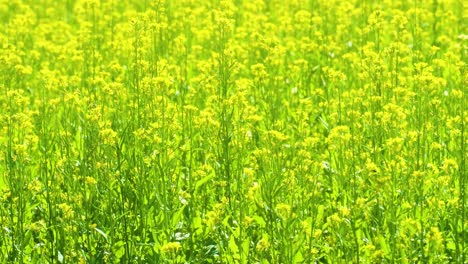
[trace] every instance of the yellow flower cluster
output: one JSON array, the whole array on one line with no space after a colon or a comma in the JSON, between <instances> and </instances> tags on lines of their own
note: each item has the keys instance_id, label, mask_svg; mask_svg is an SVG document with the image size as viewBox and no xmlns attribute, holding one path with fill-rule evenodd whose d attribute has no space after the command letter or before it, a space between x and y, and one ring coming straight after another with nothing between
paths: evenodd
<instances>
[{"instance_id":1,"label":"yellow flower cluster","mask_svg":"<svg viewBox=\"0 0 468 264\"><path fill-rule=\"evenodd\" d=\"M442 263L467 261L468 247L464 237L467 231L466 128L467 55L466 9L460 1L348 0L253 0L107 1L87 0L65 1L0 0L0 217L2 225L0 239L0 258L12 263L39 262L45 259L61 263L316 263L325 262L366 263L399 262Z\"/></svg>"}]
</instances>

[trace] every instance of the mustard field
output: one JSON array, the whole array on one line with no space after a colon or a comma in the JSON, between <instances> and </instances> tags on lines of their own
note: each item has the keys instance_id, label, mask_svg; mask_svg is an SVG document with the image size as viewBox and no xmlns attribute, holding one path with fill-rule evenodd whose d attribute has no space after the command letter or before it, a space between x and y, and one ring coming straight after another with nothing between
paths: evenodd
<instances>
[{"instance_id":1,"label":"mustard field","mask_svg":"<svg viewBox=\"0 0 468 264\"><path fill-rule=\"evenodd\" d=\"M468 263L467 133L468 41L468 5L460 0L152 0L0 0L0 263L239 263L243 264L346 263Z\"/></svg>"}]
</instances>

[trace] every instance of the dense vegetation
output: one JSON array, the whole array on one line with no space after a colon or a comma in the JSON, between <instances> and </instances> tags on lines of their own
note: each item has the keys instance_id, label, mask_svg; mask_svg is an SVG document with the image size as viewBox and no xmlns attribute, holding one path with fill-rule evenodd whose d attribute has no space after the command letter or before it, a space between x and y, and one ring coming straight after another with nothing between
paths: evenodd
<instances>
[{"instance_id":1,"label":"dense vegetation","mask_svg":"<svg viewBox=\"0 0 468 264\"><path fill-rule=\"evenodd\" d=\"M462 1L281 0L179 0L175 1L85 0L0 0L0 259L7 263L459 263L466 263L468 250L466 150L467 17Z\"/></svg>"}]
</instances>

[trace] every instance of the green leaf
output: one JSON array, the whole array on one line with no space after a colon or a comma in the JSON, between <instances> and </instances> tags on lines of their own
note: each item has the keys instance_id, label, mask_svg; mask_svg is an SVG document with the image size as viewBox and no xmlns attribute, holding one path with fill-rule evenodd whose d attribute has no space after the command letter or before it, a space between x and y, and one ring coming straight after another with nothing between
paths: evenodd
<instances>
[{"instance_id":1,"label":"green leaf","mask_svg":"<svg viewBox=\"0 0 468 264\"><path fill-rule=\"evenodd\" d=\"M384 239L383 235L379 234L379 241L381 248L385 255L391 254L390 253L390 249L385 238Z\"/></svg>"},{"instance_id":2,"label":"green leaf","mask_svg":"<svg viewBox=\"0 0 468 264\"><path fill-rule=\"evenodd\" d=\"M161 247L161 245L156 239L154 243L153 249L155 252L159 252Z\"/></svg>"},{"instance_id":3,"label":"green leaf","mask_svg":"<svg viewBox=\"0 0 468 264\"><path fill-rule=\"evenodd\" d=\"M231 236L229 240L228 245L229 250L232 255L238 255L239 251L237 244L236 244L234 236Z\"/></svg>"},{"instance_id":4,"label":"green leaf","mask_svg":"<svg viewBox=\"0 0 468 264\"><path fill-rule=\"evenodd\" d=\"M242 248L241 263L246 264L249 262L249 258L250 243L250 239L246 238L245 238L242 243Z\"/></svg>"},{"instance_id":5,"label":"green leaf","mask_svg":"<svg viewBox=\"0 0 468 264\"><path fill-rule=\"evenodd\" d=\"M200 216L198 215L193 218L192 219L192 223L191 221L192 228L197 229L197 228L201 228L202 226L202 220Z\"/></svg>"},{"instance_id":6,"label":"green leaf","mask_svg":"<svg viewBox=\"0 0 468 264\"><path fill-rule=\"evenodd\" d=\"M257 215L253 216L253 218L257 224L258 225L262 228L263 228L267 225L266 224L265 220L261 217Z\"/></svg>"},{"instance_id":7,"label":"green leaf","mask_svg":"<svg viewBox=\"0 0 468 264\"><path fill-rule=\"evenodd\" d=\"M57 258L59 263L63 263L64 257L60 251L56 252L58 253Z\"/></svg>"},{"instance_id":8,"label":"green leaf","mask_svg":"<svg viewBox=\"0 0 468 264\"><path fill-rule=\"evenodd\" d=\"M119 241L115 243L112 248L114 254L117 259L120 259L125 253L124 245L125 245L124 241Z\"/></svg>"},{"instance_id":9,"label":"green leaf","mask_svg":"<svg viewBox=\"0 0 468 264\"><path fill-rule=\"evenodd\" d=\"M108 238L106 234L101 230L98 228L96 227L94 228L95 230L96 231L104 237L107 242L108 240Z\"/></svg>"},{"instance_id":10,"label":"green leaf","mask_svg":"<svg viewBox=\"0 0 468 264\"><path fill-rule=\"evenodd\" d=\"M26 247L29 243L29 242L31 239L32 235L30 230L26 231L26 232L22 242L22 247L25 248L26 248Z\"/></svg>"},{"instance_id":11,"label":"green leaf","mask_svg":"<svg viewBox=\"0 0 468 264\"><path fill-rule=\"evenodd\" d=\"M172 224L174 227L178 225L181 222L183 213L186 206L183 206L173 215L172 220Z\"/></svg>"},{"instance_id":12,"label":"green leaf","mask_svg":"<svg viewBox=\"0 0 468 264\"><path fill-rule=\"evenodd\" d=\"M318 118L323 127L325 128L328 133L329 129L329 126L325 119L320 115L319 117L318 115Z\"/></svg>"},{"instance_id":13,"label":"green leaf","mask_svg":"<svg viewBox=\"0 0 468 264\"><path fill-rule=\"evenodd\" d=\"M320 223L321 221L322 223L323 219L325 207L324 205L319 205L317 209L317 212L316 221Z\"/></svg>"},{"instance_id":14,"label":"green leaf","mask_svg":"<svg viewBox=\"0 0 468 264\"><path fill-rule=\"evenodd\" d=\"M452 250L450 251L455 251L456 249L456 244L452 241L448 241L447 244L447 249Z\"/></svg>"},{"instance_id":15,"label":"green leaf","mask_svg":"<svg viewBox=\"0 0 468 264\"><path fill-rule=\"evenodd\" d=\"M294 257L294 263L302 263L304 260L304 258L300 250L299 250Z\"/></svg>"},{"instance_id":16,"label":"green leaf","mask_svg":"<svg viewBox=\"0 0 468 264\"><path fill-rule=\"evenodd\" d=\"M194 193L197 193L198 192L200 187L206 183L211 179L214 177L214 173L209 174L211 175L206 176L198 181L197 182L195 185L195 189Z\"/></svg>"}]
</instances>

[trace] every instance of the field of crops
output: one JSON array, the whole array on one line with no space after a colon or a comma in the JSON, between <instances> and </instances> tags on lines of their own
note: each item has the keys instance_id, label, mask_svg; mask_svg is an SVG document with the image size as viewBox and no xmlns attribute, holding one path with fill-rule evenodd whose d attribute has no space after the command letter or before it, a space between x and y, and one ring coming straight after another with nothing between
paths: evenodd
<instances>
[{"instance_id":1,"label":"field of crops","mask_svg":"<svg viewBox=\"0 0 468 264\"><path fill-rule=\"evenodd\" d=\"M468 14L462 0L401 1L385 0L155 0L151 1L109 0L0 0L0 263L245 263L468 263L468 222L466 124L468 118L467 93Z\"/></svg>"}]
</instances>

